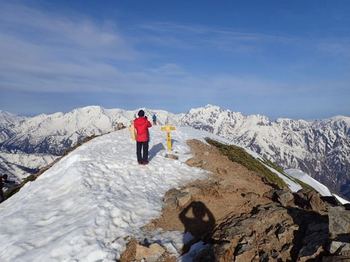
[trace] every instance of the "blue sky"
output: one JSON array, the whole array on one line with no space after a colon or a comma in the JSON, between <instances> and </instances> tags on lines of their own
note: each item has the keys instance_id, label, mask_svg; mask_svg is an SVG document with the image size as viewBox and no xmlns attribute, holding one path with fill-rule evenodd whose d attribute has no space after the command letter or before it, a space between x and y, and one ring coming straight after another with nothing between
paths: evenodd
<instances>
[{"instance_id":1,"label":"blue sky","mask_svg":"<svg viewBox=\"0 0 350 262\"><path fill-rule=\"evenodd\" d=\"M350 2L346 0L328 1L297 0L289 1L123 1L0 1L0 109L21 114L35 114L44 112L67 111L73 108L89 105L99 105L109 108L115 107L129 109L144 107L180 112L210 103L247 114L265 114L272 118L283 117L311 119L350 114Z\"/></svg>"}]
</instances>

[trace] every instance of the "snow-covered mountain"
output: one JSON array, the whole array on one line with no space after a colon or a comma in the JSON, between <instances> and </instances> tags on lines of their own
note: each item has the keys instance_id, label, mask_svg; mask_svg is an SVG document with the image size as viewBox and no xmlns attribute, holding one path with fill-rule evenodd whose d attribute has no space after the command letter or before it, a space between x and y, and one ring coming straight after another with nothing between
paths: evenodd
<instances>
[{"instance_id":1,"label":"snow-covered mountain","mask_svg":"<svg viewBox=\"0 0 350 262\"><path fill-rule=\"evenodd\" d=\"M264 157L279 164L285 168L296 168L302 170L326 185L332 190L336 192L340 192L344 195L350 198L350 117L342 116L337 116L329 119L312 121L285 119L285 118L272 121L264 115L253 115L245 116L240 113L222 109L216 106L208 105L204 107L192 109L181 118L181 124L191 126L195 128L205 130L225 138L240 146L250 149Z\"/></svg>"},{"instance_id":2,"label":"snow-covered mountain","mask_svg":"<svg viewBox=\"0 0 350 262\"><path fill-rule=\"evenodd\" d=\"M128 125L135 115L136 110L130 111L119 109L107 109L97 106L88 106L90 107L79 108L67 113L57 113L48 115L43 114L30 118L26 118L22 121L16 122L8 128L9 137L0 144L2 151L15 152L19 151L27 153L49 153L55 155L60 155L68 148L76 144L81 139L88 136L104 134L113 131L116 124L121 123ZM153 112L157 114L159 123L173 120L175 115L161 110L155 110L151 112L147 111L150 116Z\"/></svg>"},{"instance_id":3,"label":"snow-covered mountain","mask_svg":"<svg viewBox=\"0 0 350 262\"><path fill-rule=\"evenodd\" d=\"M22 120L26 118L22 117L20 117L5 111L0 110L0 143L4 142L12 136L14 135L13 130L16 125Z\"/></svg>"},{"instance_id":4,"label":"snow-covered mountain","mask_svg":"<svg viewBox=\"0 0 350 262\"><path fill-rule=\"evenodd\" d=\"M312 121L285 119L279 119L272 121L264 115L251 115L245 116L240 113L222 109L216 106L208 105L207 106L193 109L184 114L174 114L160 110L146 110L146 114L150 117L155 112L160 124L169 123L179 126L184 125L207 131L225 138L236 144L249 149L274 162L285 168L296 168L302 170L326 185L332 190L350 198L350 117L339 116L323 120ZM122 123L127 126L134 117L138 110L107 109L97 106L88 106L90 107L79 108L67 113L44 114L33 117L24 118L0 111L0 150L1 154L0 169L6 171L20 179L29 174L30 169L19 175L15 168L9 169L8 165L35 168L29 164L29 155L35 154L46 158L47 162L59 155L85 137L107 133L114 130L116 123ZM17 154L28 155L19 162Z\"/></svg>"},{"instance_id":5,"label":"snow-covered mountain","mask_svg":"<svg viewBox=\"0 0 350 262\"><path fill-rule=\"evenodd\" d=\"M4 173L8 173L12 179L20 180L44 166L86 137L104 134L113 131L117 123L123 123L126 127L134 117L138 110L130 111L119 109L107 109L97 106L88 106L90 107L79 108L67 113L42 114L37 116L24 118L16 116L6 112L0 112L0 170ZM147 115L151 116L156 113L158 122L161 124L168 122L174 124L178 124L176 120L178 117L171 113L161 110L146 110ZM37 164L33 165L34 158Z\"/></svg>"}]
</instances>

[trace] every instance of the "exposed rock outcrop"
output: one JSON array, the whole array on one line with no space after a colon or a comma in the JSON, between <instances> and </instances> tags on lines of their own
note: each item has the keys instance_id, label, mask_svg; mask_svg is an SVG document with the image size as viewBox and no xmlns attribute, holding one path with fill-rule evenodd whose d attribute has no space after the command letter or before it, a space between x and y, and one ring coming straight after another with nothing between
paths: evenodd
<instances>
[{"instance_id":1,"label":"exposed rock outcrop","mask_svg":"<svg viewBox=\"0 0 350 262\"><path fill-rule=\"evenodd\" d=\"M346 210L344 207L338 206L336 207L330 207L328 212L329 220L329 230L330 234L331 242L329 246L329 253L342 256L348 256L350 262L350 210Z\"/></svg>"},{"instance_id":2,"label":"exposed rock outcrop","mask_svg":"<svg viewBox=\"0 0 350 262\"><path fill-rule=\"evenodd\" d=\"M184 248L179 252L185 256L199 243L204 243L203 248L190 255L193 261L287 261L350 261L350 213L343 207L338 207L336 202L324 201L316 191L309 189L303 189L296 193L292 193L288 188L280 189L264 182L261 176L234 162L219 152L215 147L196 141L188 141L195 156L186 163L192 166L196 166L212 173L208 179L193 182L179 189L171 189L165 194L162 215L147 226L148 229L161 228L165 230L176 230L191 234L192 238L188 241L184 241Z\"/></svg>"}]
</instances>

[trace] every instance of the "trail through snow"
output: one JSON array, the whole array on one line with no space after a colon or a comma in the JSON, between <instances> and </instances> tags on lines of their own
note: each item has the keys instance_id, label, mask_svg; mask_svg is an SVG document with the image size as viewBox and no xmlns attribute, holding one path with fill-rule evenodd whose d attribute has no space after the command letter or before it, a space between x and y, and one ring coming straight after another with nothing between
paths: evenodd
<instances>
[{"instance_id":1,"label":"trail through snow","mask_svg":"<svg viewBox=\"0 0 350 262\"><path fill-rule=\"evenodd\" d=\"M163 144L165 136L158 127L152 127L151 132L150 153L151 163L146 166L137 165L135 153L135 142L131 141L127 129L99 137L83 145L57 163L49 170L32 183L28 183L21 191L0 205L0 261L115 261L125 247L127 235L138 236L142 235L141 227L160 214L162 205L162 198L167 190L181 185L191 180L207 177L207 173L200 169L190 167L183 162L190 157L190 150L185 141L191 138L203 138L202 132L196 131L189 128L179 128L174 134L174 151L177 151L180 157L179 161L164 158L165 150Z\"/></svg>"}]
</instances>

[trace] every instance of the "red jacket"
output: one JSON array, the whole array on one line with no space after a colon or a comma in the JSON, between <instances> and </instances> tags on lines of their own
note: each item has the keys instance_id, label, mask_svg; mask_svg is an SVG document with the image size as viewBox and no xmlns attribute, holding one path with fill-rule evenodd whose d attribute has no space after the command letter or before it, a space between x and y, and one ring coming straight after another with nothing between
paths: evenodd
<instances>
[{"instance_id":1,"label":"red jacket","mask_svg":"<svg viewBox=\"0 0 350 262\"><path fill-rule=\"evenodd\" d=\"M146 117L140 117L134 120L134 126L136 130L136 141L139 142L144 142L149 141L149 133L148 128L152 126L152 124L148 121Z\"/></svg>"}]
</instances>

